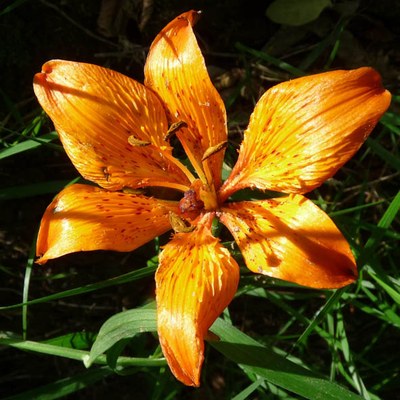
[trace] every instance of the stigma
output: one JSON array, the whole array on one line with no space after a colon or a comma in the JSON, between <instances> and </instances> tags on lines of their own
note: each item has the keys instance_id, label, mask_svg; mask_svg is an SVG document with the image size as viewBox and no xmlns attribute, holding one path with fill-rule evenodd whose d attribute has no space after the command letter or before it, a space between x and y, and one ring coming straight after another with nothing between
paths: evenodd
<instances>
[{"instance_id":1,"label":"stigma","mask_svg":"<svg viewBox=\"0 0 400 400\"><path fill-rule=\"evenodd\" d=\"M191 189L185 192L183 198L179 201L179 207L180 215L185 218L193 220L199 216L204 209L204 203L198 196L195 190Z\"/></svg>"}]
</instances>

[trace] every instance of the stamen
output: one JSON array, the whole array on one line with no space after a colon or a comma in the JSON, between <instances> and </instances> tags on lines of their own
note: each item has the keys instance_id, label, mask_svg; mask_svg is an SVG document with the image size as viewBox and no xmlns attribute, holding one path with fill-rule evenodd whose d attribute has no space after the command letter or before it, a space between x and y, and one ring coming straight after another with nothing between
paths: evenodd
<instances>
[{"instance_id":1,"label":"stamen","mask_svg":"<svg viewBox=\"0 0 400 400\"><path fill-rule=\"evenodd\" d=\"M174 164L186 175L190 182L194 182L195 178L191 173L179 160L174 157L167 151L166 151L161 147L157 146L157 150L163 154L161 155L170 161ZM140 147L144 147L152 145L152 143L148 141L144 141L139 139L132 135L128 137L128 143L133 146ZM175 129L175 131L181 127L182 123L186 125L187 124L182 121L176 124L180 124L180 126L179 127ZM163 186L168 186L166 185L160 185ZM183 190L186 191L187 189Z\"/></svg>"},{"instance_id":2,"label":"stamen","mask_svg":"<svg viewBox=\"0 0 400 400\"><path fill-rule=\"evenodd\" d=\"M167 133L164 138L165 141L168 141L177 131L183 127L187 127L188 126L186 122L182 121L178 121L174 123L172 123L168 129Z\"/></svg>"},{"instance_id":3,"label":"stamen","mask_svg":"<svg viewBox=\"0 0 400 400\"><path fill-rule=\"evenodd\" d=\"M130 145L135 146L141 147L150 145L152 143L148 141L144 141L139 139L132 135L128 137L128 141Z\"/></svg>"},{"instance_id":4,"label":"stamen","mask_svg":"<svg viewBox=\"0 0 400 400\"><path fill-rule=\"evenodd\" d=\"M169 213L169 220L171 225L173 229L176 233L187 233L192 232L195 228L195 226L191 225L186 221L173 212L171 210Z\"/></svg>"},{"instance_id":5,"label":"stamen","mask_svg":"<svg viewBox=\"0 0 400 400\"><path fill-rule=\"evenodd\" d=\"M128 187L123 187L122 190L123 193L139 195L141 195L145 194L145 190L142 188L136 188L136 189Z\"/></svg>"},{"instance_id":6,"label":"stamen","mask_svg":"<svg viewBox=\"0 0 400 400\"><path fill-rule=\"evenodd\" d=\"M196 180L196 179L190 171L176 158L171 154L166 151L163 151L162 153L165 158L169 160L179 168L187 177L191 183Z\"/></svg>"},{"instance_id":7,"label":"stamen","mask_svg":"<svg viewBox=\"0 0 400 400\"><path fill-rule=\"evenodd\" d=\"M197 173L201 181L206 184L208 182L206 174L204 172L203 167L200 161L192 152L190 148L185 140L180 140L184 150L188 157L194 169ZM188 124L184 121L178 121L171 124L164 138L165 141L169 140L172 136L178 132L178 130L184 127L188 127ZM195 179L189 178L192 183Z\"/></svg>"},{"instance_id":8,"label":"stamen","mask_svg":"<svg viewBox=\"0 0 400 400\"><path fill-rule=\"evenodd\" d=\"M223 142L219 143L216 145L208 148L204 153L202 158L202 162L203 162L207 159L213 155L226 148L228 144L227 140Z\"/></svg>"}]
</instances>

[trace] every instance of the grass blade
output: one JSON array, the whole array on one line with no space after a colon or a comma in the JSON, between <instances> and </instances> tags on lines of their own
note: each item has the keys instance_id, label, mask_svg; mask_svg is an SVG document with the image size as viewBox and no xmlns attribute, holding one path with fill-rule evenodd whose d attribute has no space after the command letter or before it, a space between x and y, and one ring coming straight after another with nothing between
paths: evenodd
<instances>
[{"instance_id":1,"label":"grass blade","mask_svg":"<svg viewBox=\"0 0 400 400\"><path fill-rule=\"evenodd\" d=\"M269 381L273 384L309 399L320 400L359 400L362 398L351 392L345 388L318 375L300 366L275 353L221 319L218 319L214 324L211 329L213 333L220 337L220 341L210 342L211 345L228 358L240 365L243 369Z\"/></svg>"},{"instance_id":2,"label":"grass blade","mask_svg":"<svg viewBox=\"0 0 400 400\"><path fill-rule=\"evenodd\" d=\"M236 43L235 46L238 50L249 54L255 57L265 61L289 73L294 76L303 76L307 74L303 71L281 60L267 54L267 53L250 48L240 43Z\"/></svg>"},{"instance_id":3,"label":"grass blade","mask_svg":"<svg viewBox=\"0 0 400 400\"><path fill-rule=\"evenodd\" d=\"M50 143L58 138L57 132L52 132L36 138L29 139L11 146L4 149L0 150L0 160L26 151L31 150ZM61 150L63 150L62 146L56 146Z\"/></svg>"},{"instance_id":4,"label":"grass blade","mask_svg":"<svg viewBox=\"0 0 400 400\"><path fill-rule=\"evenodd\" d=\"M0 345L10 346L21 350L56 356L83 362L89 358L89 352L87 351L54 345L43 342L24 340L15 335L4 332L0 332ZM116 363L116 367L146 366L144 367L165 366L166 362L164 358L157 358L123 357L119 357ZM106 355L99 355L93 363L103 365L107 364ZM154 327L155 325L155 319L154 321Z\"/></svg>"},{"instance_id":5,"label":"grass blade","mask_svg":"<svg viewBox=\"0 0 400 400\"><path fill-rule=\"evenodd\" d=\"M245 400L261 385L264 381L264 379L260 378L254 382L237 395L233 398L231 399L234 400Z\"/></svg>"},{"instance_id":6,"label":"grass blade","mask_svg":"<svg viewBox=\"0 0 400 400\"><path fill-rule=\"evenodd\" d=\"M375 250L379 245L386 231L390 226L399 211L400 207L400 190L392 201L384 214L381 218L377 225L377 229L371 234L371 236L366 243L361 254L360 255L358 260L358 264L362 267L368 260Z\"/></svg>"},{"instance_id":7,"label":"grass blade","mask_svg":"<svg viewBox=\"0 0 400 400\"><path fill-rule=\"evenodd\" d=\"M297 340L293 347L294 348L299 344L304 342L315 329L326 317L326 316L333 308L339 301L343 295L349 288L345 287L340 289L339 289L332 293L332 294L325 304L318 312L304 331Z\"/></svg>"},{"instance_id":8,"label":"grass blade","mask_svg":"<svg viewBox=\"0 0 400 400\"><path fill-rule=\"evenodd\" d=\"M386 162L391 166L397 170L400 171L400 159L387 150L381 145L380 146L379 142L371 138L368 138L366 142L369 147Z\"/></svg>"},{"instance_id":9,"label":"grass blade","mask_svg":"<svg viewBox=\"0 0 400 400\"><path fill-rule=\"evenodd\" d=\"M91 385L113 373L113 371L106 367L101 367L99 368L83 372L83 373L59 380L44 386L29 390L19 394L8 397L2 400L25 400L29 399L42 400L49 400L58 399L76 392Z\"/></svg>"},{"instance_id":10,"label":"grass blade","mask_svg":"<svg viewBox=\"0 0 400 400\"><path fill-rule=\"evenodd\" d=\"M27 335L28 321L27 315L28 313L28 304L29 288L32 271L32 267L34 262L35 254L36 238L37 234L36 234L30 249L29 256L26 266L24 279L23 286L23 302L24 304L22 308L22 327L23 337L25 340Z\"/></svg>"},{"instance_id":11,"label":"grass blade","mask_svg":"<svg viewBox=\"0 0 400 400\"><path fill-rule=\"evenodd\" d=\"M67 290L60 292L47 296L29 301L25 303L20 303L7 306L1 306L0 310L5 310L19 308L25 305L30 305L37 304L68 297L82 294L87 293L104 288L111 286L123 284L149 276L153 274L156 270L157 266L149 266L116 277L95 283L85 285L81 287Z\"/></svg>"},{"instance_id":12,"label":"grass blade","mask_svg":"<svg viewBox=\"0 0 400 400\"><path fill-rule=\"evenodd\" d=\"M70 180L56 180L54 181L49 181L32 184L18 186L14 186L2 189L0 189L0 200L9 200L25 198L46 194L56 193L60 191L65 187L70 184L72 184ZM80 179L80 177L75 180L72 183Z\"/></svg>"}]
</instances>

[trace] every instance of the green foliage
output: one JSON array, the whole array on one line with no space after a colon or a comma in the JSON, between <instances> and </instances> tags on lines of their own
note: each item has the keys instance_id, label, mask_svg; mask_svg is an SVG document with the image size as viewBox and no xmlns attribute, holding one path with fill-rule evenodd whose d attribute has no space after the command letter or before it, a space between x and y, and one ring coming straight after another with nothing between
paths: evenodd
<instances>
[{"instance_id":1,"label":"green foliage","mask_svg":"<svg viewBox=\"0 0 400 400\"><path fill-rule=\"evenodd\" d=\"M3 400L24 400L28 399L43 400L49 400L63 398L68 395L76 392L94 384L99 381L105 378L113 372L108 367L100 367L102 368L95 369L62 379L52 383L14 396L10 396Z\"/></svg>"},{"instance_id":2,"label":"green foliage","mask_svg":"<svg viewBox=\"0 0 400 400\"><path fill-rule=\"evenodd\" d=\"M267 9L266 14L271 20L277 23L295 26L303 25L312 21L316 20L323 10L331 6L332 5L330 0L304 0L300 1L294 0L276 0L271 3Z\"/></svg>"}]
</instances>

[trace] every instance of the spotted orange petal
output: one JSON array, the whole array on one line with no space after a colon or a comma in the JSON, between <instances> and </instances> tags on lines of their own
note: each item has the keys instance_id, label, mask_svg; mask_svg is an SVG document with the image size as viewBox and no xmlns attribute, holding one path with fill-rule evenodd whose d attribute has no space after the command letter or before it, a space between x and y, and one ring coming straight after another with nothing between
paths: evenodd
<instances>
[{"instance_id":1,"label":"spotted orange petal","mask_svg":"<svg viewBox=\"0 0 400 400\"><path fill-rule=\"evenodd\" d=\"M221 193L222 200L228 198L234 191L246 187L254 187L289 193L306 193L317 187L334 174L359 148L390 104L390 93L383 88L379 74L371 68L364 67L356 70L329 72L297 79L279 84L266 92L258 102L252 115L241 146L238 160L231 175L225 183Z\"/></svg>"},{"instance_id":2,"label":"spotted orange petal","mask_svg":"<svg viewBox=\"0 0 400 400\"><path fill-rule=\"evenodd\" d=\"M155 94L137 82L117 72L94 65L69 61L53 60L43 65L42 72L35 75L34 82L34 91L42 107L53 121L65 149L75 166L84 177L110 190L117 190L125 187L162 186L173 187L185 191L190 184L183 168L171 155L171 149L167 142L163 139L168 129L167 119L162 105Z\"/></svg>"},{"instance_id":3,"label":"spotted orange petal","mask_svg":"<svg viewBox=\"0 0 400 400\"><path fill-rule=\"evenodd\" d=\"M145 85L156 91L166 105L172 123L182 121L187 124L187 128L182 127L176 133L199 176L202 180L207 179L209 184L213 183L217 190L221 182L221 170L224 153L223 147L219 148L218 145L225 143L227 139L226 110L222 100L212 83L208 74L203 57L193 32L193 25L199 14L194 10L181 15L168 24L158 35L151 46L145 67ZM205 161L201 161L209 149L217 149Z\"/></svg>"},{"instance_id":4,"label":"spotted orange petal","mask_svg":"<svg viewBox=\"0 0 400 400\"><path fill-rule=\"evenodd\" d=\"M160 257L160 265L156 275L156 292L158 323L158 331L162 349L171 370L178 380L187 385L199 386L200 372L204 357L204 338L209 328L218 316L231 301L236 291L239 278L239 269L237 264L230 254L211 233L210 228L213 214L206 214L192 233L178 233L165 247Z\"/></svg>"},{"instance_id":5,"label":"spotted orange petal","mask_svg":"<svg viewBox=\"0 0 400 400\"><path fill-rule=\"evenodd\" d=\"M268 200L231 203L224 207L220 219L229 229L236 241L244 257L247 267L254 272L315 288L338 288L354 282L357 276L356 264L348 243L330 218L311 201L300 195L290 195L290 196Z\"/></svg>"},{"instance_id":6,"label":"spotted orange petal","mask_svg":"<svg viewBox=\"0 0 400 400\"><path fill-rule=\"evenodd\" d=\"M37 255L41 257L37 262L42 264L49 260L69 253L81 251L98 250L130 251L142 245L157 236L171 229L168 216L170 211L177 212L177 203L153 199L144 196L115 192L110 192L94 186L76 184L66 188L60 192L46 210L41 222L37 243Z\"/></svg>"}]
</instances>

